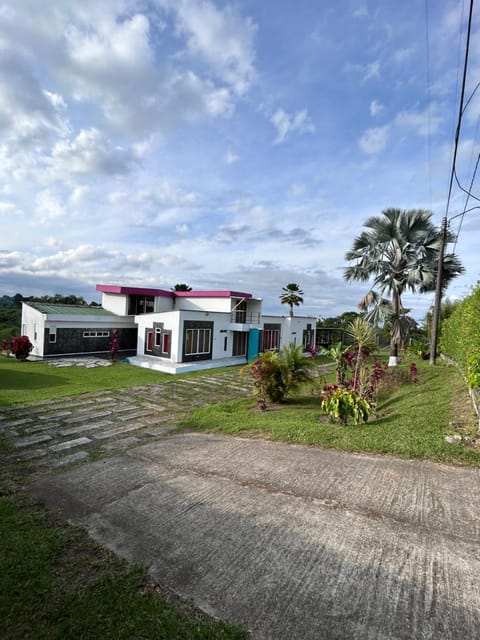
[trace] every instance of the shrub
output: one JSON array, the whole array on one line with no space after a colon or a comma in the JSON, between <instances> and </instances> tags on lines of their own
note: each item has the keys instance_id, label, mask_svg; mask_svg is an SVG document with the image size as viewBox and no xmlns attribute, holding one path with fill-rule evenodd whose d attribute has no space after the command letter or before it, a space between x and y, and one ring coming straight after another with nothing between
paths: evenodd
<instances>
[{"instance_id":1,"label":"shrub","mask_svg":"<svg viewBox=\"0 0 480 640\"><path fill-rule=\"evenodd\" d=\"M24 335L19 337L12 337L12 352L18 360L26 360L33 348L33 346L28 337Z\"/></svg>"},{"instance_id":2,"label":"shrub","mask_svg":"<svg viewBox=\"0 0 480 640\"><path fill-rule=\"evenodd\" d=\"M360 397L358 393L352 388L343 387L336 385L331 385L323 388L322 393L321 410L333 420L337 420L346 425L351 419L356 425L361 421L367 421L373 409L373 404L366 399Z\"/></svg>"},{"instance_id":3,"label":"shrub","mask_svg":"<svg viewBox=\"0 0 480 640\"><path fill-rule=\"evenodd\" d=\"M450 317L442 322L441 327L439 345L441 352L455 360L469 380L469 384L478 382L474 370L476 369L475 358L480 340L480 281L473 290L471 294L456 305Z\"/></svg>"},{"instance_id":4,"label":"shrub","mask_svg":"<svg viewBox=\"0 0 480 640\"><path fill-rule=\"evenodd\" d=\"M14 338L3 338L2 343L1 350L5 352L6 352L6 356L9 357L11 352L12 352L13 346L12 342Z\"/></svg>"},{"instance_id":5,"label":"shrub","mask_svg":"<svg viewBox=\"0 0 480 640\"><path fill-rule=\"evenodd\" d=\"M313 358L305 357L301 346L297 347L291 344L282 348L281 352L275 351L268 351L259 355L258 359L242 368L240 375L249 374L253 381L253 393L257 398L258 405L261 409L265 409L265 402L267 398L272 402L280 402L288 392L293 390L301 384L311 378L311 371L314 364Z\"/></svg>"}]
</instances>

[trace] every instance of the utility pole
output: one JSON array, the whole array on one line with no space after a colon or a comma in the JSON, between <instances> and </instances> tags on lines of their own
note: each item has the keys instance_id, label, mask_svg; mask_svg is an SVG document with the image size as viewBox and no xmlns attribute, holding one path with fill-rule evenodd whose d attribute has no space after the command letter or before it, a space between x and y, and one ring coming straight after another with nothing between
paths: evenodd
<instances>
[{"instance_id":1,"label":"utility pole","mask_svg":"<svg viewBox=\"0 0 480 640\"><path fill-rule=\"evenodd\" d=\"M438 259L437 276L434 307L432 322L431 334L430 357L429 361L431 365L435 365L438 339L438 333L440 317L443 282L443 266L446 240L447 238L447 217L445 216L442 220L439 251Z\"/></svg>"}]
</instances>

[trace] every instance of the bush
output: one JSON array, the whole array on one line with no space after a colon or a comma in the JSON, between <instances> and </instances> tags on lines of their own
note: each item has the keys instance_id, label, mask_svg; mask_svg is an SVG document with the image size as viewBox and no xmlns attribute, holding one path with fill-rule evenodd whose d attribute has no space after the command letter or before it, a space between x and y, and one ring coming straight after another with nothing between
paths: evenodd
<instances>
[{"instance_id":1,"label":"bush","mask_svg":"<svg viewBox=\"0 0 480 640\"><path fill-rule=\"evenodd\" d=\"M21 336L19 337L13 337L11 341L12 345L12 352L18 360L26 360L33 348L33 346L28 337L29 336Z\"/></svg>"},{"instance_id":2,"label":"bush","mask_svg":"<svg viewBox=\"0 0 480 640\"><path fill-rule=\"evenodd\" d=\"M268 351L260 354L258 359L242 368L240 375L249 374L253 381L253 392L261 409L265 409L265 401L267 397L272 403L281 402L286 394L296 388L311 377L311 372L314 362L313 358L305 357L301 346L297 347L291 344L282 348L281 352L275 351Z\"/></svg>"},{"instance_id":3,"label":"bush","mask_svg":"<svg viewBox=\"0 0 480 640\"><path fill-rule=\"evenodd\" d=\"M373 409L373 404L366 399L361 397L353 388L343 387L336 385L330 385L323 388L322 393L321 410L333 420L337 420L346 425L352 419L355 425L362 421L367 421Z\"/></svg>"},{"instance_id":4,"label":"bush","mask_svg":"<svg viewBox=\"0 0 480 640\"><path fill-rule=\"evenodd\" d=\"M478 283L471 294L455 306L451 316L442 322L439 343L440 351L456 361L469 380L469 384L478 382L475 376L476 365L475 361L478 356L478 346L480 342L480 283Z\"/></svg>"}]
</instances>

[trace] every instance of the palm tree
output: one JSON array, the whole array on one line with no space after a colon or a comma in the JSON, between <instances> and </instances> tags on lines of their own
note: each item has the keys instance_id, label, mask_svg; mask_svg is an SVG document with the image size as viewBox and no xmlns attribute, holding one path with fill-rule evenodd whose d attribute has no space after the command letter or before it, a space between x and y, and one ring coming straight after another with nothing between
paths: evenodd
<instances>
[{"instance_id":1,"label":"palm tree","mask_svg":"<svg viewBox=\"0 0 480 640\"><path fill-rule=\"evenodd\" d=\"M344 277L348 282L373 280L373 288L359 304L364 311L373 303L374 308L367 316L369 320L387 318L391 324L389 366L395 366L398 362L398 349L405 331L407 310L403 307L401 297L405 291L421 293L435 290L440 242L440 231L431 221L431 212L418 209L406 210L390 208L383 211L381 216L373 216L363 224L368 230L361 233L354 241L352 249L346 253L346 260L354 264L345 269ZM454 277L465 271L455 254L445 254L443 264L444 289ZM450 234L446 241L452 241L454 237ZM385 299L385 294L389 296L390 300Z\"/></svg>"},{"instance_id":2,"label":"palm tree","mask_svg":"<svg viewBox=\"0 0 480 640\"><path fill-rule=\"evenodd\" d=\"M298 284L294 283L290 283L281 289L284 293L280 296L281 303L289 305L290 309L289 315L292 317L293 315L293 306L298 306L303 302L303 298L304 292L300 288Z\"/></svg>"}]
</instances>

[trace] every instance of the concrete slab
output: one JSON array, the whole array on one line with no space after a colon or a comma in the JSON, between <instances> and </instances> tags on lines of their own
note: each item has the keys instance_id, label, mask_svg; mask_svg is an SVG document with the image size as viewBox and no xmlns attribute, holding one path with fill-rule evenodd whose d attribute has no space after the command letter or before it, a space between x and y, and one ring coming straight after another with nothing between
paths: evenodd
<instances>
[{"instance_id":1,"label":"concrete slab","mask_svg":"<svg viewBox=\"0 0 480 640\"><path fill-rule=\"evenodd\" d=\"M93 537L129 560L146 563L153 578L185 596L210 613L243 625L259 640L307 640L355 638L409 640L413 638L452 640L477 640L480 626L480 470L457 468L420 462L351 454L285 444L201 434L183 434L130 450L127 454L93 463L36 483L33 488L35 496L77 524L85 526Z\"/></svg>"}]
</instances>

